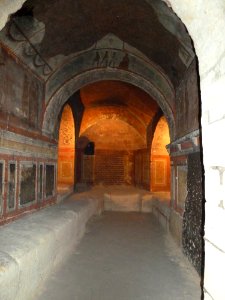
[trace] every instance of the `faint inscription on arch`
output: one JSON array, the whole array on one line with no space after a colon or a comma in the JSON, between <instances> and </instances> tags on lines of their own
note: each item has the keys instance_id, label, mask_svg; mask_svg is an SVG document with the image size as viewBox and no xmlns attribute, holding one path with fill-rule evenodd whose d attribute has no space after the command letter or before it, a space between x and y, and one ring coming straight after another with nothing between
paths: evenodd
<instances>
[{"instance_id":1,"label":"faint inscription on arch","mask_svg":"<svg viewBox=\"0 0 225 300\"><path fill-rule=\"evenodd\" d=\"M109 67L114 68L118 67L126 69L128 69L129 65L129 60L128 53L124 53L116 51L114 51L110 49L106 49L105 51L101 51L103 50L96 51L94 59L92 63L94 67Z\"/></svg>"}]
</instances>

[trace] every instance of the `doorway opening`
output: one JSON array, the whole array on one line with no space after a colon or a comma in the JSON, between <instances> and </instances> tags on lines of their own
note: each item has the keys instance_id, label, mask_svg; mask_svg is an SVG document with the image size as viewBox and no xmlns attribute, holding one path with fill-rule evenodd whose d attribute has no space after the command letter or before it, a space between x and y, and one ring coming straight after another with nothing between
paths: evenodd
<instances>
[{"instance_id":1,"label":"doorway opening","mask_svg":"<svg viewBox=\"0 0 225 300\"><path fill-rule=\"evenodd\" d=\"M73 188L75 181L75 171L74 173L75 167L75 126L74 119L71 107L67 103L63 108L61 116L59 131L58 146L58 177L57 186L58 192L67 190Z\"/></svg>"},{"instance_id":2,"label":"doorway opening","mask_svg":"<svg viewBox=\"0 0 225 300\"><path fill-rule=\"evenodd\" d=\"M81 169L81 182L94 185L117 185L136 186L149 191L162 190L168 191L170 188L170 165L169 156L165 147L170 142L169 133L169 128L165 117L161 118L158 124L155 135L154 140L159 139L153 143L153 134L149 142L148 129L155 121L155 116L162 112L157 102L141 89L133 85L121 81L107 80L90 84L80 89L80 99L84 107L83 114L80 125L78 144L82 144ZM149 155L150 149L149 145L153 145L154 153L152 156L154 161L154 170L160 168L160 164L159 157L165 164L166 172L165 177L166 183L157 186L157 178L153 177L155 181L154 185L150 183L150 174L152 174ZM85 149L91 142L94 146L94 150L89 155Z\"/></svg>"},{"instance_id":3,"label":"doorway opening","mask_svg":"<svg viewBox=\"0 0 225 300\"><path fill-rule=\"evenodd\" d=\"M165 117L163 115L159 121L156 128L153 139L152 143L151 152L151 161L150 170L151 174L150 178L151 178L150 184L151 186L150 188L152 192L157 192L161 191L166 192L170 191L170 157L167 151L166 146L170 144L170 140L169 129L168 124Z\"/></svg>"}]
</instances>

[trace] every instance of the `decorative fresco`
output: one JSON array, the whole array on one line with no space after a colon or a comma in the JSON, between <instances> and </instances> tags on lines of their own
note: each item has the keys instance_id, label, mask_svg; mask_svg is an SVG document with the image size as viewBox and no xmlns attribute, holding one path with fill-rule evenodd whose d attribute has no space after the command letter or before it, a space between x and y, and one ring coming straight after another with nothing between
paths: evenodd
<instances>
[{"instance_id":1,"label":"decorative fresco","mask_svg":"<svg viewBox=\"0 0 225 300\"><path fill-rule=\"evenodd\" d=\"M18 118L20 126L24 126L28 125L32 128L36 128L40 125L40 121L42 105L42 100L44 89L41 82L25 69L18 63L2 48L1 53L4 63L0 68L0 112L3 112L3 118L9 114L14 116Z\"/></svg>"},{"instance_id":2,"label":"decorative fresco","mask_svg":"<svg viewBox=\"0 0 225 300\"><path fill-rule=\"evenodd\" d=\"M45 189L46 197L49 197L54 196L55 192L55 166L53 165L48 165L48 164L44 167L46 168L45 181Z\"/></svg>"},{"instance_id":3,"label":"decorative fresco","mask_svg":"<svg viewBox=\"0 0 225 300\"><path fill-rule=\"evenodd\" d=\"M39 202L42 201L43 197L43 171L44 167L43 169L43 164L41 164L39 165L39 169L38 184L38 200Z\"/></svg>"},{"instance_id":4,"label":"decorative fresco","mask_svg":"<svg viewBox=\"0 0 225 300\"><path fill-rule=\"evenodd\" d=\"M0 162L0 216L2 212L3 202L3 192L4 176L4 163L2 162Z\"/></svg>"},{"instance_id":5,"label":"decorative fresco","mask_svg":"<svg viewBox=\"0 0 225 300\"><path fill-rule=\"evenodd\" d=\"M67 184L74 185L74 171L75 149L75 127L73 115L71 108L68 104L63 109L60 125L59 131L58 152L58 184Z\"/></svg>"},{"instance_id":6,"label":"decorative fresco","mask_svg":"<svg viewBox=\"0 0 225 300\"><path fill-rule=\"evenodd\" d=\"M8 191L7 206L8 210L11 210L15 208L16 194L16 193L17 175L16 174L17 169L16 168L16 163L12 163L14 162L10 163L9 162L8 171Z\"/></svg>"},{"instance_id":7,"label":"decorative fresco","mask_svg":"<svg viewBox=\"0 0 225 300\"><path fill-rule=\"evenodd\" d=\"M151 154L151 191L170 191L170 159L166 147L170 142L169 128L166 120L164 116L160 118L160 119L157 125L154 135L152 143Z\"/></svg>"},{"instance_id":8,"label":"decorative fresco","mask_svg":"<svg viewBox=\"0 0 225 300\"><path fill-rule=\"evenodd\" d=\"M181 137L186 134L199 128L200 120L200 107L199 94L198 81L196 69L196 62L195 59L189 68L188 73L178 88L176 92L176 104L177 109L176 118L176 125L177 123L176 129L177 137Z\"/></svg>"},{"instance_id":9,"label":"decorative fresco","mask_svg":"<svg viewBox=\"0 0 225 300\"><path fill-rule=\"evenodd\" d=\"M20 197L19 195L20 201L20 205L25 205L36 200L36 164L26 162L20 164Z\"/></svg>"}]
</instances>

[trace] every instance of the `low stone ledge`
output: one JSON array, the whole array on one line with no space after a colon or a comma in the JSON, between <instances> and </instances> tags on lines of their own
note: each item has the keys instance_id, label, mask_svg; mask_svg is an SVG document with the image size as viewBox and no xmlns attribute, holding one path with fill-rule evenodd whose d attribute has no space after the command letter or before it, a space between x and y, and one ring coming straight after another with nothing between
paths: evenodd
<instances>
[{"instance_id":1,"label":"low stone ledge","mask_svg":"<svg viewBox=\"0 0 225 300\"><path fill-rule=\"evenodd\" d=\"M0 299L9 300L31 300L40 285L48 276L75 248L80 239L83 235L85 231L85 226L90 217L97 212L98 205L97 200L90 199L86 199L74 201L71 200L64 203L47 208L9 224L2 226L0 233Z\"/></svg>"},{"instance_id":2,"label":"low stone ledge","mask_svg":"<svg viewBox=\"0 0 225 300\"><path fill-rule=\"evenodd\" d=\"M141 197L139 193L135 192L128 192L124 193L120 191L106 193L104 193L104 210L109 211L125 211L123 212L140 211L141 209Z\"/></svg>"},{"instance_id":3,"label":"low stone ledge","mask_svg":"<svg viewBox=\"0 0 225 300\"><path fill-rule=\"evenodd\" d=\"M8 254L1 251L0 252L0 299L8 300L9 299L16 299L16 295L18 291L19 287L19 274L20 274L19 270L19 266L17 262L9 255Z\"/></svg>"},{"instance_id":4,"label":"low stone ledge","mask_svg":"<svg viewBox=\"0 0 225 300\"><path fill-rule=\"evenodd\" d=\"M152 211L160 223L164 228L164 229L169 230L170 212L171 214L170 201L170 194L168 193L153 193L152 198Z\"/></svg>"},{"instance_id":5,"label":"low stone ledge","mask_svg":"<svg viewBox=\"0 0 225 300\"><path fill-rule=\"evenodd\" d=\"M182 231L183 219L181 215L173 209L171 209L171 214L169 227L170 229L170 231L173 237L180 247L182 246Z\"/></svg>"}]
</instances>

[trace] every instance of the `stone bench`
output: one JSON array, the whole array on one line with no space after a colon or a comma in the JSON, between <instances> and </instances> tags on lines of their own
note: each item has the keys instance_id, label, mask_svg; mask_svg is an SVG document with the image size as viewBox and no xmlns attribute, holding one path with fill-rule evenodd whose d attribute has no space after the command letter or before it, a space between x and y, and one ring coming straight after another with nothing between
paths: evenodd
<instances>
[{"instance_id":1,"label":"stone bench","mask_svg":"<svg viewBox=\"0 0 225 300\"><path fill-rule=\"evenodd\" d=\"M0 300L31 300L41 284L48 276L75 248L85 231L85 226L90 217L97 212L99 206L96 199L85 199L74 201L70 200L65 203L52 206L30 215L28 215L12 223L5 225L0 228Z\"/></svg>"}]
</instances>

